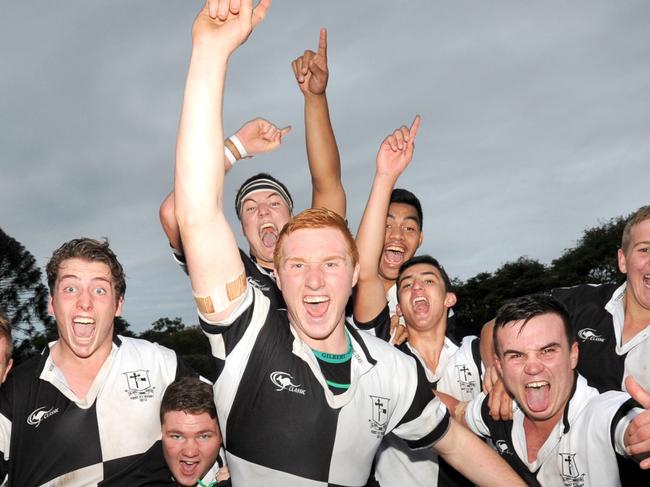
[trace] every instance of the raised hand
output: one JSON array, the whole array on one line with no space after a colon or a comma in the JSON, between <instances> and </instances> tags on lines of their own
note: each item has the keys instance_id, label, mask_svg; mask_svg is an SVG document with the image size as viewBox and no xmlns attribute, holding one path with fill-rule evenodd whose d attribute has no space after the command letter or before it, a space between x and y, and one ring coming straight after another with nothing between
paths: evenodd
<instances>
[{"instance_id":1,"label":"raised hand","mask_svg":"<svg viewBox=\"0 0 650 487\"><path fill-rule=\"evenodd\" d=\"M414 150L414 143L420 123L420 116L416 115L410 128L403 126L399 128L385 138L380 147L376 161L376 167L377 175L388 175L397 178L406 169L412 158Z\"/></svg>"},{"instance_id":2,"label":"raised hand","mask_svg":"<svg viewBox=\"0 0 650 487\"><path fill-rule=\"evenodd\" d=\"M319 43L317 52L306 50L303 55L292 61L292 68L300 89L305 94L322 95L326 89L329 75L327 63L327 30L323 27L320 31Z\"/></svg>"},{"instance_id":3,"label":"raised hand","mask_svg":"<svg viewBox=\"0 0 650 487\"><path fill-rule=\"evenodd\" d=\"M279 128L272 123L262 118L256 118L244 124L235 134L239 139L250 156L275 150L282 143L282 137L290 133L293 127L289 126L283 128Z\"/></svg>"},{"instance_id":4,"label":"raised hand","mask_svg":"<svg viewBox=\"0 0 650 487\"><path fill-rule=\"evenodd\" d=\"M641 469L650 469L650 393L640 386L633 377L629 376L625 380L625 387L630 396L640 404L645 410L634 418L627 428L624 436L624 440L629 454L634 456L640 463Z\"/></svg>"},{"instance_id":5,"label":"raised hand","mask_svg":"<svg viewBox=\"0 0 650 487\"><path fill-rule=\"evenodd\" d=\"M207 0L205 5L195 19L192 31L192 37L194 45L205 45L218 48L229 57L248 37L252 31L264 18L272 0L261 0L254 9L252 5L253 0Z\"/></svg>"}]
</instances>

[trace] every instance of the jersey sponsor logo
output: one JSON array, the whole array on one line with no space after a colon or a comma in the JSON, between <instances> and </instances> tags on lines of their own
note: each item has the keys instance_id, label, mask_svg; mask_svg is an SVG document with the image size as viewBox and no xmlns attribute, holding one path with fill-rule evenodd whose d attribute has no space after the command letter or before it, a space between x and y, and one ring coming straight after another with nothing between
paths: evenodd
<instances>
[{"instance_id":1,"label":"jersey sponsor logo","mask_svg":"<svg viewBox=\"0 0 650 487\"><path fill-rule=\"evenodd\" d=\"M461 365L455 365L455 368L457 376L457 381L462 394L463 394L463 399L470 399L474 397L475 391L477 386L476 382L473 377L474 375L471 370L465 363Z\"/></svg>"},{"instance_id":2,"label":"jersey sponsor logo","mask_svg":"<svg viewBox=\"0 0 650 487\"><path fill-rule=\"evenodd\" d=\"M42 421L59 412L59 408L54 408L46 409L46 407L39 407L30 414L27 418L26 423L37 428L40 425Z\"/></svg>"},{"instance_id":3,"label":"jersey sponsor logo","mask_svg":"<svg viewBox=\"0 0 650 487\"><path fill-rule=\"evenodd\" d=\"M141 402L145 402L151 399L153 400L155 387L151 383L148 374L149 370L137 370L123 373L127 382L127 389L125 390L130 400L137 400Z\"/></svg>"},{"instance_id":4,"label":"jersey sponsor logo","mask_svg":"<svg viewBox=\"0 0 650 487\"><path fill-rule=\"evenodd\" d=\"M579 329L578 334L579 338L584 342L588 341L601 342L605 342L605 338L598 334L595 329L589 328L584 328L580 330Z\"/></svg>"},{"instance_id":5,"label":"jersey sponsor logo","mask_svg":"<svg viewBox=\"0 0 650 487\"><path fill-rule=\"evenodd\" d=\"M584 481L585 473L581 474L578 468L575 460L576 454L574 453L559 453L561 460L561 475L564 487L584 487L585 483Z\"/></svg>"},{"instance_id":6,"label":"jersey sponsor logo","mask_svg":"<svg viewBox=\"0 0 650 487\"><path fill-rule=\"evenodd\" d=\"M251 276L247 276L247 280L249 284L258 289L262 292L264 293L270 291L270 286L262 283L256 280L252 277Z\"/></svg>"},{"instance_id":7,"label":"jersey sponsor logo","mask_svg":"<svg viewBox=\"0 0 650 487\"><path fill-rule=\"evenodd\" d=\"M500 455L511 455L513 454L508 445L506 441L502 440L497 440L495 444L497 448Z\"/></svg>"},{"instance_id":8,"label":"jersey sponsor logo","mask_svg":"<svg viewBox=\"0 0 650 487\"><path fill-rule=\"evenodd\" d=\"M306 394L306 389L299 387L302 385L293 383L293 377L289 374L285 372L279 371L275 371L270 374L270 379L273 384L277 387L276 391L281 391L285 390L299 394L304 395Z\"/></svg>"},{"instance_id":9,"label":"jersey sponsor logo","mask_svg":"<svg viewBox=\"0 0 650 487\"><path fill-rule=\"evenodd\" d=\"M388 421L388 404L391 399L382 397L370 395L371 405L371 419L369 419L370 427L370 432L378 438L382 438L385 434Z\"/></svg>"}]
</instances>

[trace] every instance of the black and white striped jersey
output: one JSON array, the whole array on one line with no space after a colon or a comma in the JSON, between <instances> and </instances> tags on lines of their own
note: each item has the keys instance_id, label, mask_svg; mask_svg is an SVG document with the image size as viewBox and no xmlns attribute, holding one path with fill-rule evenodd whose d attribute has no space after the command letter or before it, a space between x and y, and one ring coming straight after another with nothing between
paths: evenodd
<instances>
[{"instance_id":1,"label":"black and white striped jersey","mask_svg":"<svg viewBox=\"0 0 650 487\"><path fill-rule=\"evenodd\" d=\"M191 371L178 365L175 352L159 345L138 339L116 336L111 353L100 370L85 398L79 400L68 386L63 375L53 362L47 347L42 353L17 367L0 390L0 451L4 457L0 462L0 476L9 475L9 485L25 487L47 485L85 486L99 484L112 485L110 478L117 475L124 481L121 485L140 485L137 480L120 474L136 462L152 472L166 469L164 459L152 445L161 438L159 413L162 396L167 386L179 375L187 375Z\"/></svg>"},{"instance_id":2,"label":"black and white striped jersey","mask_svg":"<svg viewBox=\"0 0 650 487\"><path fill-rule=\"evenodd\" d=\"M448 411L433 395L422 367L413 359L380 340L347 327L353 350L351 362L351 385L345 392L335 395L329 389L312 351L297 335L290 324L286 311L274 309L260 291L249 286L244 300L228 321L220 324L201 323L211 343L214 356L225 361L225 367L214 385L216 402L227 454L227 460L234 485L295 486L365 486L375 453L383 437L391 431L406 440L412 448L430 447L447 432L450 420Z\"/></svg>"},{"instance_id":3,"label":"black and white striped jersey","mask_svg":"<svg viewBox=\"0 0 650 487\"><path fill-rule=\"evenodd\" d=\"M624 390L624 378L631 374L645 389L650 390L650 324L625 344L621 343L625 318L624 301L626 285L603 284L605 285L584 285L567 288L557 288L550 293L567 307L577 334L580 352L577 370L586 378L590 385L602 392L609 390Z\"/></svg>"},{"instance_id":4,"label":"black and white striped jersey","mask_svg":"<svg viewBox=\"0 0 650 487\"><path fill-rule=\"evenodd\" d=\"M589 386L583 377L577 376L572 395L562 417L538 452L536 461L528 462L523 412L515 406L512 421L495 421L490 417L487 405L487 397L483 394L469 403L464 416L468 425L477 435L491 438L497 452L531 485L540 485L544 487L569 486L580 487L622 486L619 476L618 457L625 456L623 435L632 418L641 411L625 392L611 391L601 394L594 388ZM630 485L646 485L639 483Z\"/></svg>"}]
</instances>

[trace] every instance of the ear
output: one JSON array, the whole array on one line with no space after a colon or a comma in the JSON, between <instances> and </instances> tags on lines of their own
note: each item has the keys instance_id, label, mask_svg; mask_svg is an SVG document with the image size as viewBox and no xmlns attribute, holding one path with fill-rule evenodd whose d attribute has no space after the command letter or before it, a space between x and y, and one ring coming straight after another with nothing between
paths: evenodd
<instances>
[{"instance_id":1,"label":"ear","mask_svg":"<svg viewBox=\"0 0 650 487\"><path fill-rule=\"evenodd\" d=\"M456 303L457 301L457 297L455 293L451 292L447 292L445 298L444 303L445 307L449 308L453 307Z\"/></svg>"},{"instance_id":2,"label":"ear","mask_svg":"<svg viewBox=\"0 0 650 487\"><path fill-rule=\"evenodd\" d=\"M48 313L50 316L54 316L53 301L51 294L48 299Z\"/></svg>"},{"instance_id":3,"label":"ear","mask_svg":"<svg viewBox=\"0 0 650 487\"><path fill-rule=\"evenodd\" d=\"M115 313L115 316L120 316L122 315L123 301L123 297L119 298Z\"/></svg>"},{"instance_id":4,"label":"ear","mask_svg":"<svg viewBox=\"0 0 650 487\"><path fill-rule=\"evenodd\" d=\"M0 383L4 383L9 372L12 368L13 364L13 360L14 359L10 358L7 363L4 374L3 375L1 379Z\"/></svg>"},{"instance_id":5,"label":"ear","mask_svg":"<svg viewBox=\"0 0 650 487\"><path fill-rule=\"evenodd\" d=\"M353 274L352 287L356 286L356 285L358 281L360 270L360 265L361 264L357 263L354 268Z\"/></svg>"},{"instance_id":6,"label":"ear","mask_svg":"<svg viewBox=\"0 0 650 487\"><path fill-rule=\"evenodd\" d=\"M501 378L503 377L502 366L499 356L495 353L493 356L493 362L499 375Z\"/></svg>"},{"instance_id":7,"label":"ear","mask_svg":"<svg viewBox=\"0 0 650 487\"><path fill-rule=\"evenodd\" d=\"M278 272L277 269L274 269L273 272L277 286L280 291L282 290L281 280Z\"/></svg>"},{"instance_id":8,"label":"ear","mask_svg":"<svg viewBox=\"0 0 650 487\"><path fill-rule=\"evenodd\" d=\"M578 361L579 353L579 349L577 341L571 345L570 350L570 356L571 368L572 370L576 368Z\"/></svg>"},{"instance_id":9,"label":"ear","mask_svg":"<svg viewBox=\"0 0 650 487\"><path fill-rule=\"evenodd\" d=\"M626 258L623 249L619 249L617 254L618 260L618 266L621 273L625 274L627 273L626 266Z\"/></svg>"},{"instance_id":10,"label":"ear","mask_svg":"<svg viewBox=\"0 0 650 487\"><path fill-rule=\"evenodd\" d=\"M396 315L401 316L399 317L403 316L403 314L401 310L401 308L399 304L397 304L395 309L396 311Z\"/></svg>"},{"instance_id":11,"label":"ear","mask_svg":"<svg viewBox=\"0 0 650 487\"><path fill-rule=\"evenodd\" d=\"M418 249L421 245L422 245L424 237L424 234L421 232L420 231L419 242L417 246Z\"/></svg>"}]
</instances>

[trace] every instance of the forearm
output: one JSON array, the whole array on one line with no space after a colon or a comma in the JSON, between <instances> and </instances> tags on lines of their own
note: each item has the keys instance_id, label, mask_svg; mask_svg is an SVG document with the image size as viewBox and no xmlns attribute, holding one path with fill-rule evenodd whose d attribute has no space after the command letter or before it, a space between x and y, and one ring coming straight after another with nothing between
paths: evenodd
<instances>
[{"instance_id":1,"label":"forearm","mask_svg":"<svg viewBox=\"0 0 650 487\"><path fill-rule=\"evenodd\" d=\"M319 95L306 93L304 104L305 132L307 154L312 183L312 207L325 207L337 213L345 219L346 213L346 196L341 180L340 156L331 123L327 99L325 93Z\"/></svg>"},{"instance_id":2,"label":"forearm","mask_svg":"<svg viewBox=\"0 0 650 487\"><path fill-rule=\"evenodd\" d=\"M467 429L452 420L447 434L434 446L434 450L439 454L453 467L478 486L526 486L525 482L514 472L500 456L485 443Z\"/></svg>"},{"instance_id":3,"label":"forearm","mask_svg":"<svg viewBox=\"0 0 650 487\"><path fill-rule=\"evenodd\" d=\"M378 272L379 261L383 246L386 220L386 216L390 202L390 195L396 178L376 173L368 201L357 234L356 241L359 251L360 274L355 297L354 315L357 320L364 322L374 318L386 303L386 298L383 283Z\"/></svg>"}]
</instances>

